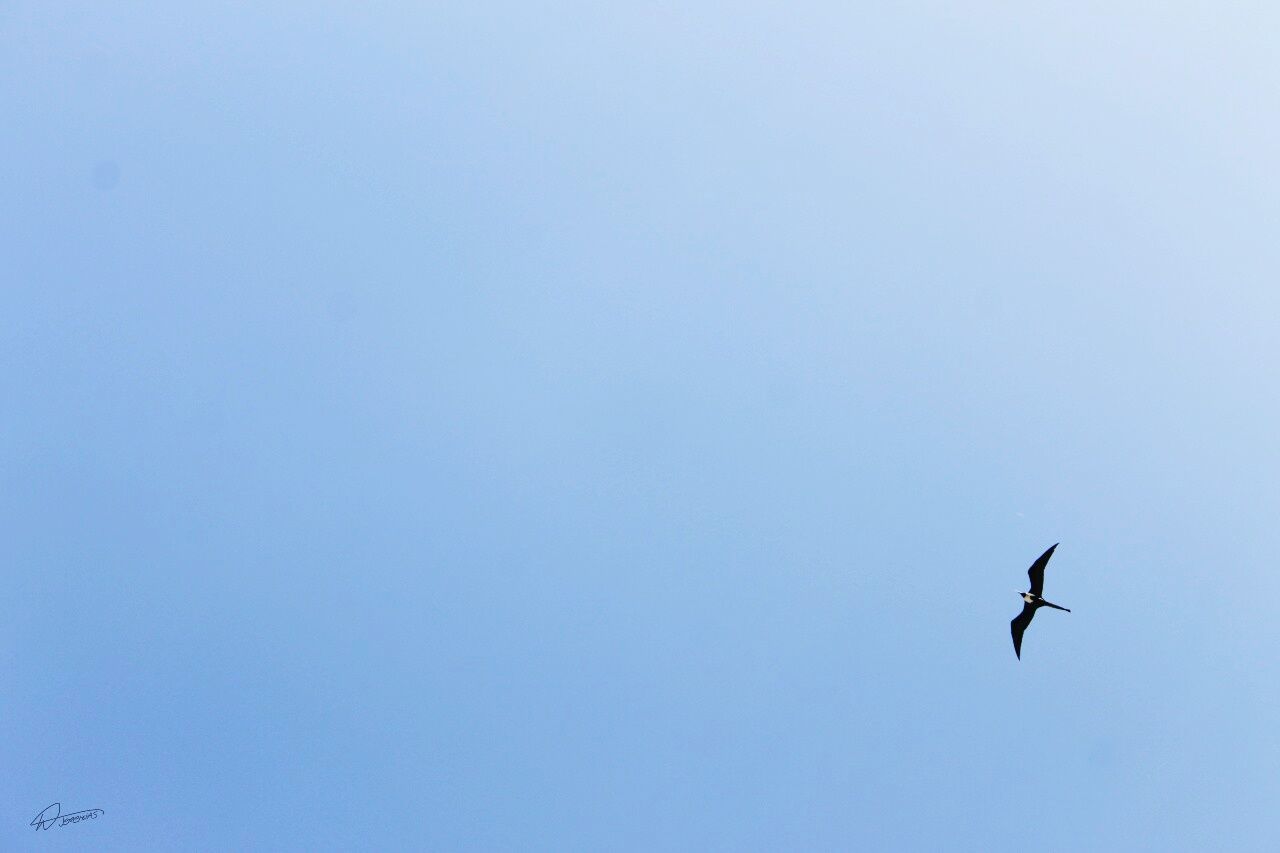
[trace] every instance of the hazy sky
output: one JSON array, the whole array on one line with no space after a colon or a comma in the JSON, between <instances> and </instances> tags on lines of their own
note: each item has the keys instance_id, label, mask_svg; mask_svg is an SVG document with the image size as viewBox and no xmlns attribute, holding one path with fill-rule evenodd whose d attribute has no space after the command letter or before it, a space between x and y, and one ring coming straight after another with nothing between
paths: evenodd
<instances>
[{"instance_id":1,"label":"hazy sky","mask_svg":"<svg viewBox=\"0 0 1280 853\"><path fill-rule=\"evenodd\" d=\"M19 3L0 3L0 542L0 848L7 850L1279 850L1280 746L1277 385L1280 78L1275 4L956 3ZM1031 560L1059 540L1045 594L1074 612L1040 614L1015 660L1008 631ZM53 801L101 817L36 833L29 821Z\"/></svg>"}]
</instances>

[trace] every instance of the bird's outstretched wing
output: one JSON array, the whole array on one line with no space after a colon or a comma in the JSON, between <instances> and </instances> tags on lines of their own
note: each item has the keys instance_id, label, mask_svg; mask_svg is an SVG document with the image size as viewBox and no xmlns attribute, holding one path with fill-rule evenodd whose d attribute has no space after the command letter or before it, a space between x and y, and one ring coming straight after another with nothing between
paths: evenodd
<instances>
[{"instance_id":1,"label":"bird's outstretched wing","mask_svg":"<svg viewBox=\"0 0 1280 853\"><path fill-rule=\"evenodd\" d=\"M1035 612L1038 609L1036 605L1025 603L1021 613L1011 621L1011 632L1016 655L1020 660L1020 649L1024 633L1026 629L1031 622Z\"/></svg>"},{"instance_id":2,"label":"bird's outstretched wing","mask_svg":"<svg viewBox=\"0 0 1280 853\"><path fill-rule=\"evenodd\" d=\"M1030 580L1030 591L1033 595L1042 596L1043 592L1044 576L1044 570L1058 543L1055 543L1035 561L1029 569L1028 573Z\"/></svg>"}]
</instances>

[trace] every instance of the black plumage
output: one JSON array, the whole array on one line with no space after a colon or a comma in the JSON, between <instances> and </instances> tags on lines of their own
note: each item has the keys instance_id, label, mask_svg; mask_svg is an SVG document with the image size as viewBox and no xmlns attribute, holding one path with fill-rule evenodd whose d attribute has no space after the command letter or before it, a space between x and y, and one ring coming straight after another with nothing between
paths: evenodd
<instances>
[{"instance_id":1,"label":"black plumage","mask_svg":"<svg viewBox=\"0 0 1280 853\"><path fill-rule=\"evenodd\" d=\"M1024 601L1022 612L1011 621L1011 632L1016 655L1020 660L1020 652L1023 636L1038 609L1043 606L1070 612L1069 609L1052 603L1043 599L1044 571L1050 558L1057 546L1056 542L1029 567L1030 591L1020 594Z\"/></svg>"}]
</instances>

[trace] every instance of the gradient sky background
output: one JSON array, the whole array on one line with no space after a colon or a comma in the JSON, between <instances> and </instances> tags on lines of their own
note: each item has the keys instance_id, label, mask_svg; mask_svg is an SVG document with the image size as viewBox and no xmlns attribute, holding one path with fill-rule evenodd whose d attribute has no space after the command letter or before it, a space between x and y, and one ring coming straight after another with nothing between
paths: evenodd
<instances>
[{"instance_id":1,"label":"gradient sky background","mask_svg":"<svg viewBox=\"0 0 1280 853\"><path fill-rule=\"evenodd\" d=\"M0 4L0 258L0 513L5 589L0 606L0 847L6 850L1279 850L1280 746L1277 381L1280 71L1275 4L995 4L695 3L40 3ZM1045 592L1075 612L1041 614L1016 661L1008 632L1031 560L1059 540ZM50 802L106 810L99 821L35 833L27 823Z\"/></svg>"}]
</instances>

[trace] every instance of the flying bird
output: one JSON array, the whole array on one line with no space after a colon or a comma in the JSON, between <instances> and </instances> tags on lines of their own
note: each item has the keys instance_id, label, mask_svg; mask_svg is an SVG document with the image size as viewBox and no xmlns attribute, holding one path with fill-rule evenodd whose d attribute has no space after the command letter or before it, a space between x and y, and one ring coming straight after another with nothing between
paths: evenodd
<instances>
[{"instance_id":1,"label":"flying bird","mask_svg":"<svg viewBox=\"0 0 1280 853\"><path fill-rule=\"evenodd\" d=\"M1019 593L1024 603L1022 612L1011 621L1011 632L1016 655L1020 660L1020 649L1024 633L1038 609L1045 606L1069 612L1069 609L1047 601L1042 596L1044 580L1044 571L1049 560L1057 546L1056 542L1034 562L1028 571L1030 582L1030 592Z\"/></svg>"}]
</instances>

